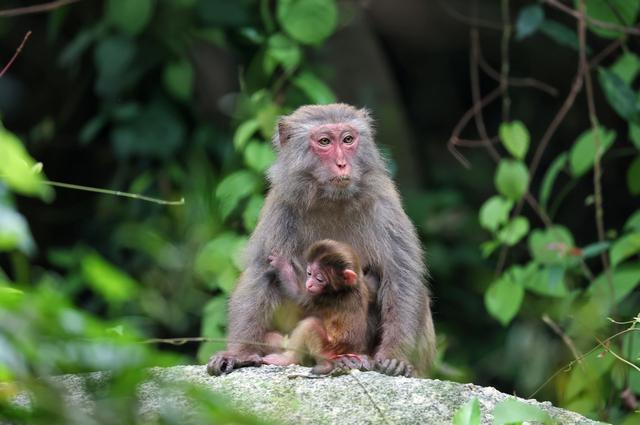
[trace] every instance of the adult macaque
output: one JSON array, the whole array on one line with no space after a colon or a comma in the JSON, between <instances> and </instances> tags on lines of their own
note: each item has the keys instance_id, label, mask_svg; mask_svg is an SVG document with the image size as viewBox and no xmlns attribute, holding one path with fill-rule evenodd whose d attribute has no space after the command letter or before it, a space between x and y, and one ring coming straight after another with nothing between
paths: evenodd
<instances>
[{"instance_id":1,"label":"adult macaque","mask_svg":"<svg viewBox=\"0 0 640 425\"><path fill-rule=\"evenodd\" d=\"M269 258L270 264L276 271L278 279L286 293L304 308L305 318L295 327L286 344L285 352L267 355L262 359L262 363L278 365L302 364L306 357L313 356L316 365L311 372L317 374L328 374L344 359L350 363L354 361L368 361L367 353L376 331L369 326L370 284L365 283L363 274L356 254L350 246L333 240L324 240L314 243L307 251L305 257L307 264L305 281L302 271L297 269L288 259L273 254Z\"/></svg>"},{"instance_id":2,"label":"adult macaque","mask_svg":"<svg viewBox=\"0 0 640 425\"><path fill-rule=\"evenodd\" d=\"M366 271L380 278L377 299L380 320L375 349L371 352L381 371L391 374L405 374L413 365L419 374L424 374L433 360L435 349L435 337L430 308L430 298L425 282L426 270L420 245L414 227L402 209L400 198L375 144L371 119L367 111L343 104L304 106L281 118L273 141L278 155L268 174L271 186L257 226L247 246L247 267L240 279L229 303L228 350L212 356L208 364L208 373L216 375L229 372L235 368L260 363L260 357L270 352L263 343L270 340L273 314L284 299L284 294L266 259L273 251L300 264L304 250L317 240L328 239L340 240L352 246Z\"/></svg>"}]
</instances>

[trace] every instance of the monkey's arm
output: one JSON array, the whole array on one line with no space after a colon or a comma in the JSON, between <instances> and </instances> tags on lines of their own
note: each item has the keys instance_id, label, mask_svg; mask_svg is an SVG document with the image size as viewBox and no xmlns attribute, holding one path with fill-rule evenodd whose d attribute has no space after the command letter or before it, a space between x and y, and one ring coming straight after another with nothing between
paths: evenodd
<instances>
[{"instance_id":1,"label":"monkey's arm","mask_svg":"<svg viewBox=\"0 0 640 425\"><path fill-rule=\"evenodd\" d=\"M382 216L395 218L379 224L388 242L389 252L384 253L383 262L380 266L381 275L380 286L377 297L380 314L381 339L374 355L375 360L390 373L407 374L407 368L402 364L414 365L418 374L424 374L430 365L435 353L435 337L430 308L429 292L425 284L426 268L423 261L423 255L415 229L403 210L398 200L387 205L390 211Z\"/></svg>"},{"instance_id":2,"label":"monkey's arm","mask_svg":"<svg viewBox=\"0 0 640 425\"><path fill-rule=\"evenodd\" d=\"M301 283L304 279L303 278L302 268L296 263L289 260L282 256L276 255L270 255L268 258L270 264L276 272L282 288L287 295L289 297L298 302L300 302L304 294Z\"/></svg>"},{"instance_id":3,"label":"monkey's arm","mask_svg":"<svg viewBox=\"0 0 640 425\"><path fill-rule=\"evenodd\" d=\"M296 222L290 211L283 208L273 195L269 193L261 214L261 218L247 246L246 253L247 268L242 274L228 304L228 350L213 354L208 363L207 369L210 374L217 375L230 372L235 368L260 364L260 357L270 351L265 344L269 342L267 338L274 312L282 300L282 292L274 286L274 276L266 260L269 253L275 250L288 253L293 251L290 245L291 235L295 235Z\"/></svg>"}]
</instances>

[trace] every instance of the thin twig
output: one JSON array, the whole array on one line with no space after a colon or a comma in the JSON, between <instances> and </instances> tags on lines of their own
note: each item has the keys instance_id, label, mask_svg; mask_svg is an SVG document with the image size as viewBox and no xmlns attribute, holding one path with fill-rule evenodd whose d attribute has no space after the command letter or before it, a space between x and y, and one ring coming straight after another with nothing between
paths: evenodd
<instances>
[{"instance_id":1,"label":"thin twig","mask_svg":"<svg viewBox=\"0 0 640 425\"><path fill-rule=\"evenodd\" d=\"M438 0L439 4L446 13L454 19L469 25L472 26L499 31L502 30L502 26L498 23L486 20L476 18L472 18L464 15L449 5L448 1Z\"/></svg>"},{"instance_id":2,"label":"thin twig","mask_svg":"<svg viewBox=\"0 0 640 425\"><path fill-rule=\"evenodd\" d=\"M489 104L497 99L502 94L499 86L477 102L468 110L464 114L456 125L448 142L448 148L456 158L467 168L471 167L469 161L461 154L457 151L456 147L458 144L460 134L472 118L476 115L478 110L485 108Z\"/></svg>"},{"instance_id":3,"label":"thin twig","mask_svg":"<svg viewBox=\"0 0 640 425\"><path fill-rule=\"evenodd\" d=\"M502 90L502 121L506 123L510 121L510 112L511 100L509 95L508 84L510 68L509 49L509 45L512 29L510 21L509 0L501 0L502 24L503 28L502 32L501 47L501 63L500 86Z\"/></svg>"},{"instance_id":4,"label":"thin twig","mask_svg":"<svg viewBox=\"0 0 640 425\"><path fill-rule=\"evenodd\" d=\"M602 154L601 150L602 142L600 138L600 128L594 98L592 81L586 51L586 4L585 0L580 0L579 7L580 18L578 22L579 54L580 66L585 79L586 93L590 124L594 133L595 148L594 169L594 173L593 180L594 184L595 218L598 237L599 242L605 242L604 215L601 180L602 176L601 163ZM609 265L608 251L604 250L600 255L601 260L608 284L611 298L610 302L613 309L615 301L615 291L611 269Z\"/></svg>"},{"instance_id":5,"label":"thin twig","mask_svg":"<svg viewBox=\"0 0 640 425\"><path fill-rule=\"evenodd\" d=\"M527 398L532 398L550 382L556 377L560 374L566 371L570 371L572 369L573 365L581 361L595 351L601 348L602 344L607 344L614 339L623 335L627 333L640 330L632 326L613 335L607 338L592 348L575 360L573 360L557 370L538 387L534 392L530 394Z\"/></svg>"},{"instance_id":6,"label":"thin twig","mask_svg":"<svg viewBox=\"0 0 640 425\"><path fill-rule=\"evenodd\" d=\"M43 181L43 183L52 186L98 193L111 195L130 198L154 203L164 205L184 205L185 203L184 197L177 201L169 201L151 197L125 192L92 187L52 181Z\"/></svg>"},{"instance_id":7,"label":"thin twig","mask_svg":"<svg viewBox=\"0 0 640 425\"><path fill-rule=\"evenodd\" d=\"M30 36L31 36L32 32L30 29L25 35L21 43L16 50L13 56L0 72L0 78L4 75L11 66L21 52L23 48Z\"/></svg>"},{"instance_id":8,"label":"thin twig","mask_svg":"<svg viewBox=\"0 0 640 425\"><path fill-rule=\"evenodd\" d=\"M621 32L633 35L640 35L640 28L632 27L623 26L602 21L593 18L587 15L584 15L584 19L591 25L604 29ZM583 19L583 12L575 10L563 4L556 0L544 0L544 2L579 20Z\"/></svg>"},{"instance_id":9,"label":"thin twig","mask_svg":"<svg viewBox=\"0 0 640 425\"><path fill-rule=\"evenodd\" d=\"M479 67L478 63L480 54L480 49L479 34L477 29L473 28L470 32L471 43L470 64L471 87L474 105L481 101L481 91L479 81ZM475 112L474 116L477 129L482 141L482 145L486 148L489 154L496 162L500 162L500 155L494 146L487 132L483 114L483 108L478 108Z\"/></svg>"},{"instance_id":10,"label":"thin twig","mask_svg":"<svg viewBox=\"0 0 640 425\"><path fill-rule=\"evenodd\" d=\"M559 325L554 322L546 313L542 317L543 322L549 326L562 340L571 352L575 360L578 360L582 356L577 349L575 345L569 336L561 329Z\"/></svg>"},{"instance_id":11,"label":"thin twig","mask_svg":"<svg viewBox=\"0 0 640 425\"><path fill-rule=\"evenodd\" d=\"M531 87L542 91L554 97L558 96L558 90L552 86L546 83L533 78L527 78L509 77L507 81L510 86L515 87ZM479 64L482 70L491 78L499 82L500 80L500 73L490 66L482 54L479 56Z\"/></svg>"},{"instance_id":12,"label":"thin twig","mask_svg":"<svg viewBox=\"0 0 640 425\"><path fill-rule=\"evenodd\" d=\"M640 367L625 359L616 353L610 348L609 344L606 344L596 337L596 339L600 344L605 351L612 355L617 359L622 362L631 367L639 372L640 372Z\"/></svg>"},{"instance_id":13,"label":"thin twig","mask_svg":"<svg viewBox=\"0 0 640 425\"><path fill-rule=\"evenodd\" d=\"M17 8L4 10L0 10L0 17L11 17L23 15L41 13L50 11L67 5L81 1L82 0L59 0L37 5L28 6Z\"/></svg>"}]
</instances>

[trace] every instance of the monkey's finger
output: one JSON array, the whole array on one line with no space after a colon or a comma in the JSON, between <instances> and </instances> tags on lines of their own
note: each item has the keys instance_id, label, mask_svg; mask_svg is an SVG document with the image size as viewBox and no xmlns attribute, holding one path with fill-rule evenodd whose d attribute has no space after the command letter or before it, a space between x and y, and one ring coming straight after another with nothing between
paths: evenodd
<instances>
[{"instance_id":1,"label":"monkey's finger","mask_svg":"<svg viewBox=\"0 0 640 425\"><path fill-rule=\"evenodd\" d=\"M408 367L408 364L402 361L398 361L396 367L390 373L394 376L406 376L407 371Z\"/></svg>"},{"instance_id":2,"label":"monkey's finger","mask_svg":"<svg viewBox=\"0 0 640 425\"><path fill-rule=\"evenodd\" d=\"M414 367L413 366L413 365L407 363L405 371L404 376L409 377L416 377L416 372Z\"/></svg>"},{"instance_id":3,"label":"monkey's finger","mask_svg":"<svg viewBox=\"0 0 640 425\"><path fill-rule=\"evenodd\" d=\"M215 356L211 358L207 365L207 372L213 376L217 376L228 373L233 369L233 361L231 358L224 356Z\"/></svg>"}]
</instances>

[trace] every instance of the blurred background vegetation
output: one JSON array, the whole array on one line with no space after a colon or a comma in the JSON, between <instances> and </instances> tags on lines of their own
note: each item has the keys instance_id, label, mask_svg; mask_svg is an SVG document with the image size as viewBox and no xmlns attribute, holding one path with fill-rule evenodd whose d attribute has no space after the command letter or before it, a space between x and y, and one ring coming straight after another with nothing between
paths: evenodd
<instances>
[{"instance_id":1,"label":"blurred background vegetation","mask_svg":"<svg viewBox=\"0 0 640 425\"><path fill-rule=\"evenodd\" d=\"M583 44L575 15L582 1L485 0L471 1L199 0L88 0L52 3L58 7L12 10L43 3L5 0L0 6L0 67L7 65L29 31L33 32L0 81L0 330L0 417L32 423L74 422L73 412L64 412L53 389L37 376L110 369L115 379L95 420L99 423L136 423L135 404L108 394L131 395L146 366L201 362L224 345L227 299L242 268L240 253L257 220L266 189L264 172L275 158L270 143L276 117L304 104L340 101L370 108L377 122L379 144L402 193L406 209L422 236L431 275L440 352L435 377L495 386L505 392L548 400L594 418L615 423L639 424L640 342L635 329L640 301L640 189L639 0L586 0L589 27ZM201 396L203 417L251 423L252 418L222 416L215 398ZM55 182L127 192L153 198L149 201L58 187ZM35 391L32 409L10 408L6 403L23 387ZM211 340L174 345L136 344L147 338L200 337ZM485 95L492 96L475 120L461 121L467 111ZM590 66L592 81L585 80L580 53ZM169 411L162 423L180 423ZM587 109L590 96L597 108Z\"/></svg>"}]
</instances>

